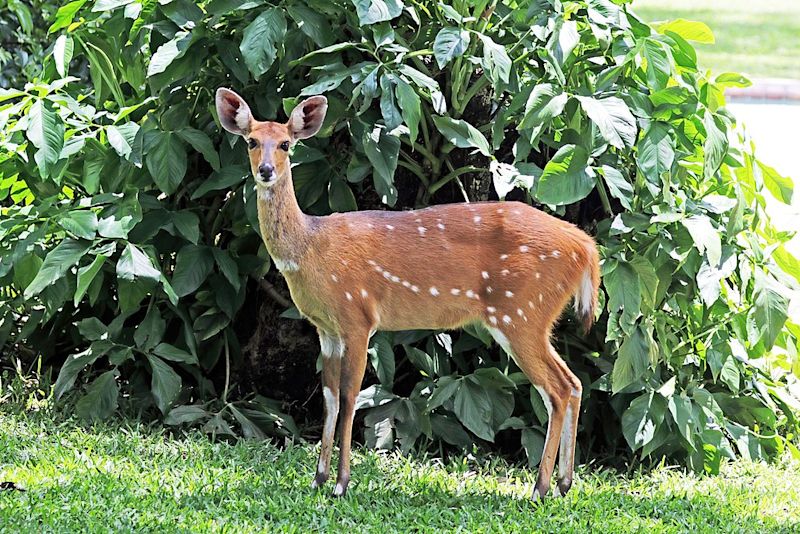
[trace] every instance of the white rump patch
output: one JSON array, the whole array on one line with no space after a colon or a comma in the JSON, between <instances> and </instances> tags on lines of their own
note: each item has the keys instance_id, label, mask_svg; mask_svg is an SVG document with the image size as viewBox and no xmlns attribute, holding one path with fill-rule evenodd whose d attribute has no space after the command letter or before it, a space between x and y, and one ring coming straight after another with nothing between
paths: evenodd
<instances>
[{"instance_id":1,"label":"white rump patch","mask_svg":"<svg viewBox=\"0 0 800 534\"><path fill-rule=\"evenodd\" d=\"M579 290L575 298L575 311L584 315L591 313L591 310L594 297L594 292L592 284L590 269L586 269L583 274Z\"/></svg>"}]
</instances>

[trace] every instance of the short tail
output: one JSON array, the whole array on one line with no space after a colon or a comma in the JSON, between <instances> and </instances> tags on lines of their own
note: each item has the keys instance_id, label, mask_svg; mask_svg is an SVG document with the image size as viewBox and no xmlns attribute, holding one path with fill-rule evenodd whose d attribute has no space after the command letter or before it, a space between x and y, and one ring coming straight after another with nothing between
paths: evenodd
<instances>
[{"instance_id":1,"label":"short tail","mask_svg":"<svg viewBox=\"0 0 800 534\"><path fill-rule=\"evenodd\" d=\"M600 280L599 255L596 246L593 241L585 247L587 252L586 260L580 283L576 292L574 305L576 313L581 321L585 332L589 331L595 319L595 314L598 303L598 295Z\"/></svg>"}]
</instances>

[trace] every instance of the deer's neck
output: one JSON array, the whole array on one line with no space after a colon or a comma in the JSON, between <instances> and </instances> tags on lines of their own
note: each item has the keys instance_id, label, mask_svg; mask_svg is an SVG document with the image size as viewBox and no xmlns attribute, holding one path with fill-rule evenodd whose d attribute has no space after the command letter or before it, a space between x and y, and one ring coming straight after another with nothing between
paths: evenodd
<instances>
[{"instance_id":1,"label":"deer's neck","mask_svg":"<svg viewBox=\"0 0 800 534\"><path fill-rule=\"evenodd\" d=\"M286 175L280 178L269 188L257 187L257 203L260 231L269 253L279 270L285 273L298 270L306 251L309 247L311 222L309 217L301 211L296 199L290 170Z\"/></svg>"}]
</instances>

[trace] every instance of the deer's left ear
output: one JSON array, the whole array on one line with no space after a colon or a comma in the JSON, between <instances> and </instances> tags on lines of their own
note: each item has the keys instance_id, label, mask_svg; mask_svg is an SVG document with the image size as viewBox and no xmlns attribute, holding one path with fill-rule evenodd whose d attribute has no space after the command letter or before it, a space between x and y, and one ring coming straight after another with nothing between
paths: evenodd
<instances>
[{"instance_id":1,"label":"deer's left ear","mask_svg":"<svg viewBox=\"0 0 800 534\"><path fill-rule=\"evenodd\" d=\"M326 114L328 104L325 96L314 96L304 100L297 105L292 112L287 125L290 133L295 140L304 139L311 137L317 133L320 129Z\"/></svg>"}]
</instances>

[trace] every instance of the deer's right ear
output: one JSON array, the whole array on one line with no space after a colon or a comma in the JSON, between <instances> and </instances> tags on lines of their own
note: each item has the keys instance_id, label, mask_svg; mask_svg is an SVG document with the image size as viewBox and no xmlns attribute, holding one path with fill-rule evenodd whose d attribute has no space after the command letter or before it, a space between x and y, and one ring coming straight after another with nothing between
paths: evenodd
<instances>
[{"instance_id":1,"label":"deer's right ear","mask_svg":"<svg viewBox=\"0 0 800 534\"><path fill-rule=\"evenodd\" d=\"M222 126L228 131L236 135L247 136L250 131L250 127L252 119L252 115L249 107L241 97L233 91L225 88L219 88L216 93L216 108L218 116Z\"/></svg>"}]
</instances>

